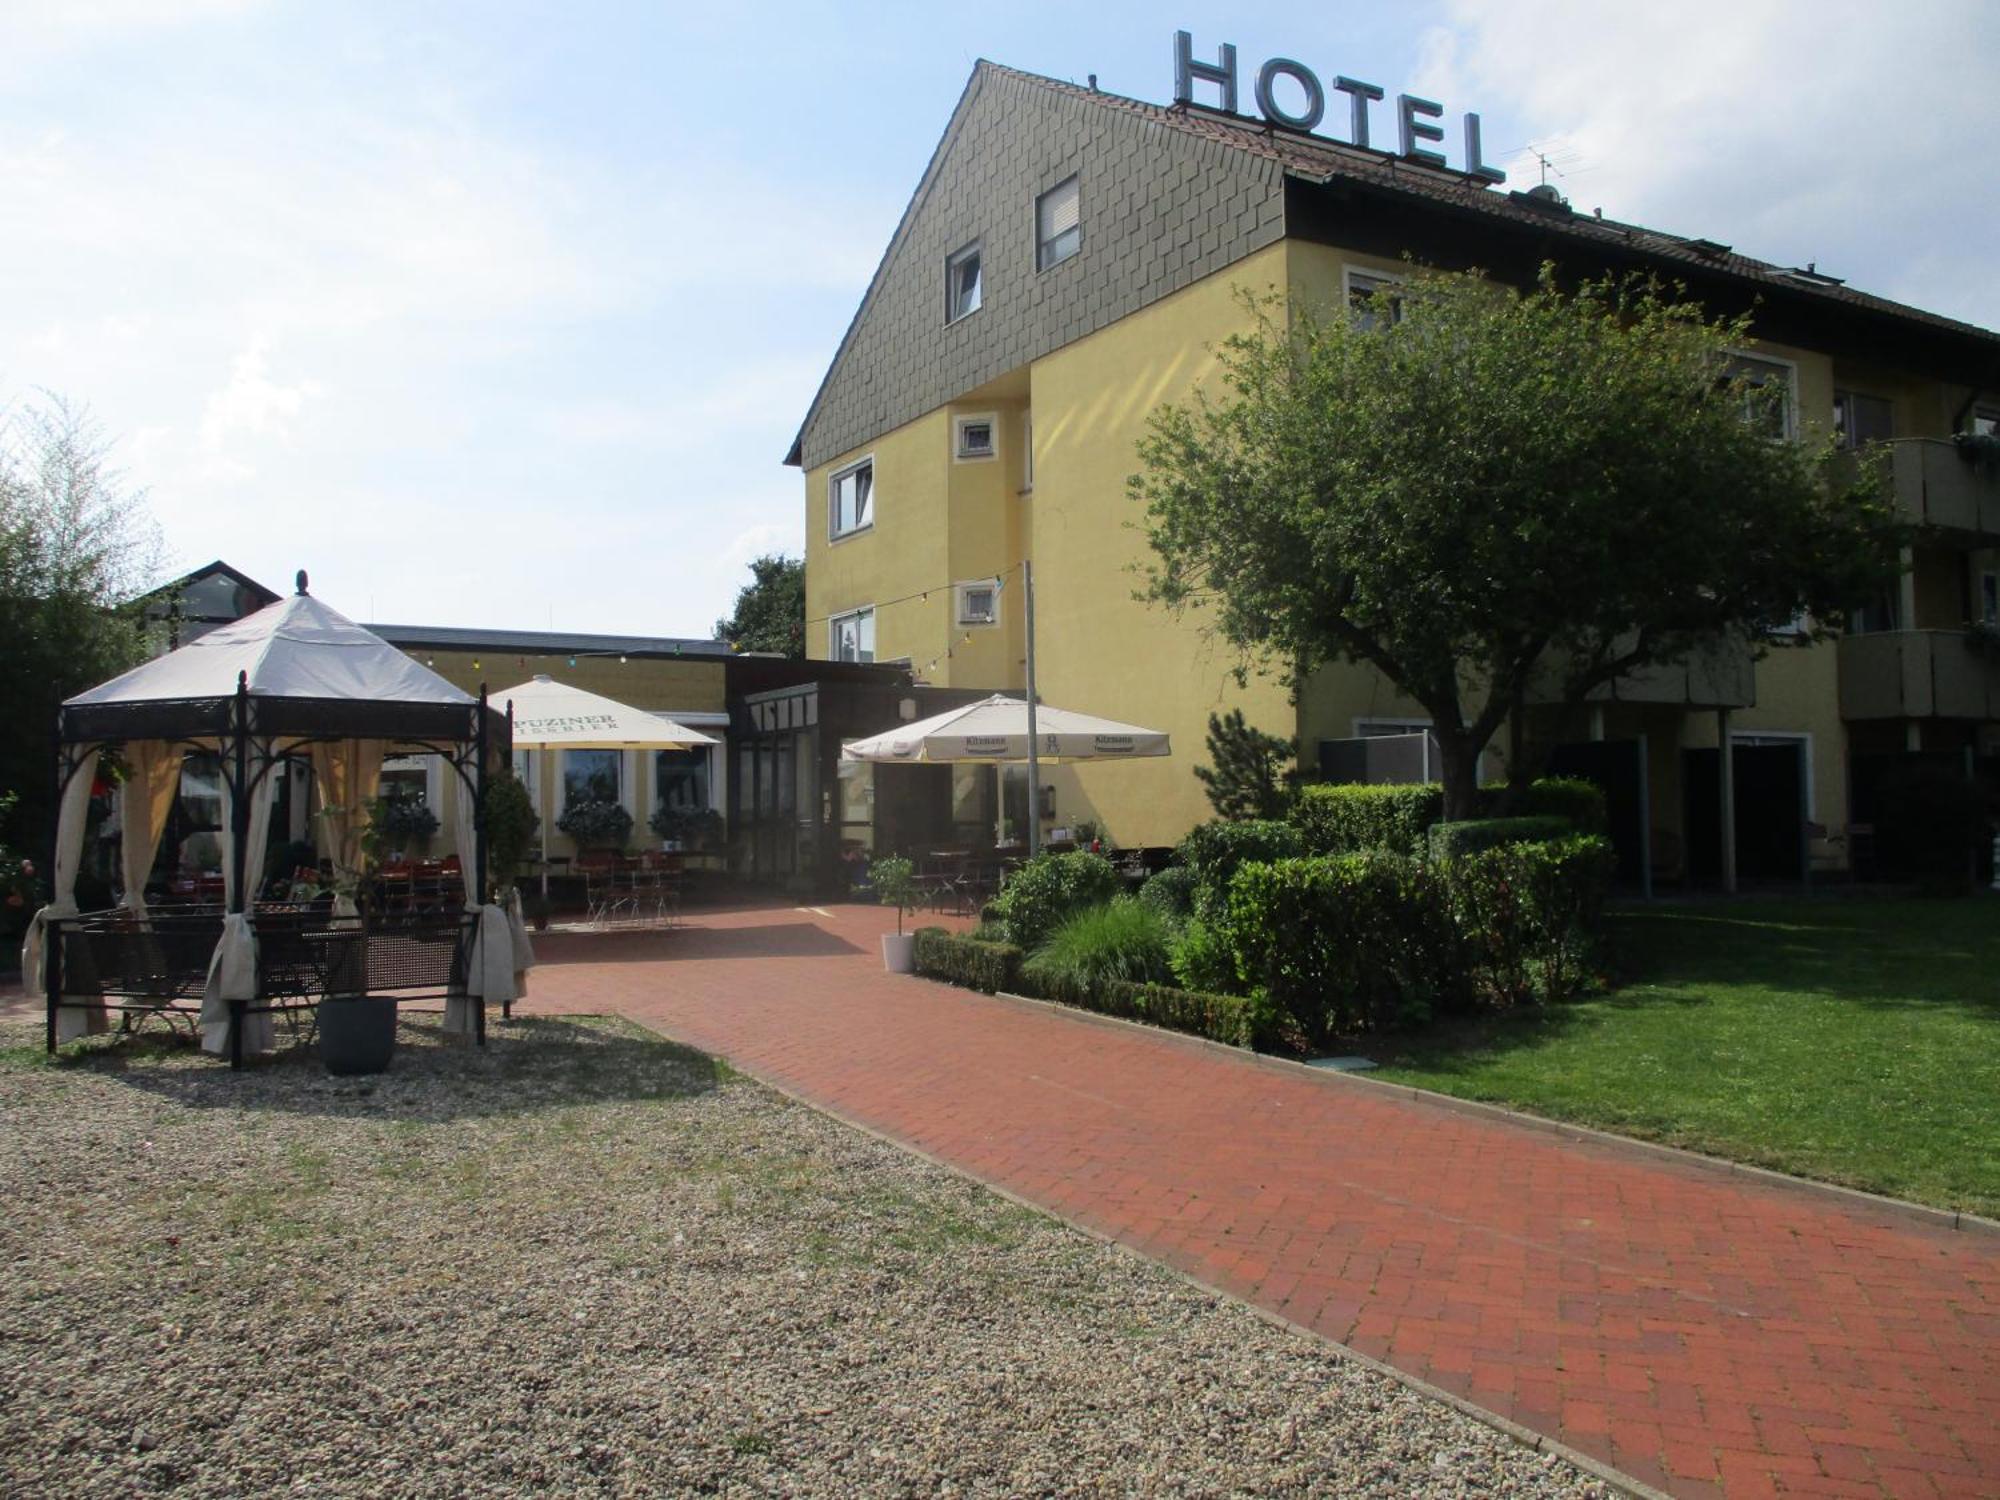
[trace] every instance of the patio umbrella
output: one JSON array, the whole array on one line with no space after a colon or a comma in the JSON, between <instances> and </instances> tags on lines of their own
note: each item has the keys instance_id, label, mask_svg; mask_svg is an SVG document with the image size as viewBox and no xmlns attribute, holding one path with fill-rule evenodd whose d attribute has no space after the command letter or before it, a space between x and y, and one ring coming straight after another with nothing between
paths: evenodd
<instances>
[{"instance_id":1,"label":"patio umbrella","mask_svg":"<svg viewBox=\"0 0 2000 1500\"><path fill-rule=\"evenodd\" d=\"M902 763L987 763L1022 762L1031 759L1027 701L999 694L850 744L841 751L844 760ZM1040 703L1035 706L1034 759L1049 762L1158 757L1171 754L1167 733Z\"/></svg>"},{"instance_id":2,"label":"patio umbrella","mask_svg":"<svg viewBox=\"0 0 2000 1500\"><path fill-rule=\"evenodd\" d=\"M530 681L492 694L488 701L513 708L513 746L518 749L596 749L615 750L683 748L717 744L716 739L657 714L556 681L544 673ZM548 870L546 852L548 828L547 798L542 798L542 892L546 897Z\"/></svg>"}]
</instances>

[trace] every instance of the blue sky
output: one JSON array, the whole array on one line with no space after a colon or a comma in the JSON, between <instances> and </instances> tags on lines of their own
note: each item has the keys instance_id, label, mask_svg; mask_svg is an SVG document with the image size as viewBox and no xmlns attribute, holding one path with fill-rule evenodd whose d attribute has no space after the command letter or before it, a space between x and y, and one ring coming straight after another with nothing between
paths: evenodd
<instances>
[{"instance_id":1,"label":"blue sky","mask_svg":"<svg viewBox=\"0 0 2000 1500\"><path fill-rule=\"evenodd\" d=\"M221 556L277 587L303 565L325 599L357 619L705 635L760 551L802 547L802 481L782 455L977 57L1163 102L1171 95L1171 33L1184 25L1204 52L1234 41L1247 74L1271 54L1441 99L1451 116L1481 110L1489 157L1541 142L1569 169L1559 183L1580 205L1846 276L1857 285L1991 327L2000 323L2000 196L1991 191L2000 36L1981 0L1916 0L1886 35L1882 7L1834 0L1637 7L1568 0L1450 0L1404 5L1009 5L969 19L932 5L295 4L255 0L35 0L0 12L0 287L0 402L50 389L92 406L183 565Z\"/></svg>"}]
</instances>

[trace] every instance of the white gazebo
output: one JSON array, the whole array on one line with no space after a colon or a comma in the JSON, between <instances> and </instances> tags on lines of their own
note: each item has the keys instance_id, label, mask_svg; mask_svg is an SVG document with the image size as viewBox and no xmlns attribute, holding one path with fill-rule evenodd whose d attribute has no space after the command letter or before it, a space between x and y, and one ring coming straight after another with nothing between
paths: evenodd
<instances>
[{"instance_id":1,"label":"white gazebo","mask_svg":"<svg viewBox=\"0 0 2000 1500\"><path fill-rule=\"evenodd\" d=\"M517 916L490 900L485 871L484 794L488 772L506 763L510 734L505 716L310 596L301 572L296 594L65 702L58 718L57 830L51 903L33 918L23 951L24 979L47 995L49 1048L108 1025L108 1009L181 1012L198 996L202 1046L239 1062L243 1052L272 1046L272 1013L317 1002L328 980L329 955L360 926L349 901L324 916L256 911L277 768L292 757L310 759L331 860L338 869L359 869L366 802L376 794L382 762L391 753L437 753L456 775L464 904L433 932L406 922L367 953L369 989L424 989L447 996L446 1028L484 1039L484 1003L515 998L519 971L532 961ZM219 757L223 816L221 909L148 913L144 889L189 752ZM120 763L123 905L115 912L80 914L74 900L91 788L101 756Z\"/></svg>"}]
</instances>

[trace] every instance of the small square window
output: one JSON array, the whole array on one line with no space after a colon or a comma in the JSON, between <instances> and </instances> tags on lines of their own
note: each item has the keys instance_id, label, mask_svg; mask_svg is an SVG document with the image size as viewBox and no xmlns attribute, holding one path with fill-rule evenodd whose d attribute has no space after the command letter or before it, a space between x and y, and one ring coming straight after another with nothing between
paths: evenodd
<instances>
[{"instance_id":1,"label":"small square window","mask_svg":"<svg viewBox=\"0 0 2000 1500\"><path fill-rule=\"evenodd\" d=\"M872 525L872 459L867 459L836 472L829 478L829 535L836 539Z\"/></svg>"},{"instance_id":2,"label":"small square window","mask_svg":"<svg viewBox=\"0 0 2000 1500\"><path fill-rule=\"evenodd\" d=\"M958 585L957 623L962 626L991 625L998 623L998 587L990 579Z\"/></svg>"},{"instance_id":3,"label":"small square window","mask_svg":"<svg viewBox=\"0 0 2000 1500\"><path fill-rule=\"evenodd\" d=\"M952 323L978 310L981 304L982 285L980 244L976 242L946 258L946 323Z\"/></svg>"},{"instance_id":4,"label":"small square window","mask_svg":"<svg viewBox=\"0 0 2000 1500\"><path fill-rule=\"evenodd\" d=\"M954 423L955 435L955 456L960 459L980 459L993 457L996 453L994 423L992 417L957 417Z\"/></svg>"},{"instance_id":5,"label":"small square window","mask_svg":"<svg viewBox=\"0 0 2000 1500\"><path fill-rule=\"evenodd\" d=\"M1039 196L1036 202L1037 243L1037 269L1046 270L1076 255L1081 245L1079 177L1073 175Z\"/></svg>"}]
</instances>

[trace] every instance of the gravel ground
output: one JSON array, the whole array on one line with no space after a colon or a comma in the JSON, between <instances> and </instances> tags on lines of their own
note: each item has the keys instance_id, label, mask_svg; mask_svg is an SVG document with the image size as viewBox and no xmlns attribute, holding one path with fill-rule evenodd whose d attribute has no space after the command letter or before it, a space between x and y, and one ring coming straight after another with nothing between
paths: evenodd
<instances>
[{"instance_id":1,"label":"gravel ground","mask_svg":"<svg viewBox=\"0 0 2000 1500\"><path fill-rule=\"evenodd\" d=\"M498 1025L484 1054L447 1042L429 1017L406 1017L395 1069L376 1080L334 1080L302 1053L236 1075L182 1047L127 1039L48 1065L34 1025L0 1023L0 1494L499 1495L531 1492L912 1495L1224 1494L1603 1495L1602 1485L1167 1273L1026 1210L621 1022L575 1017Z\"/></svg>"}]
</instances>

